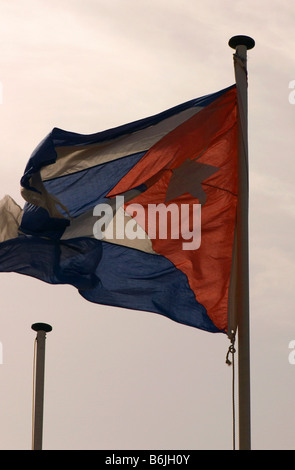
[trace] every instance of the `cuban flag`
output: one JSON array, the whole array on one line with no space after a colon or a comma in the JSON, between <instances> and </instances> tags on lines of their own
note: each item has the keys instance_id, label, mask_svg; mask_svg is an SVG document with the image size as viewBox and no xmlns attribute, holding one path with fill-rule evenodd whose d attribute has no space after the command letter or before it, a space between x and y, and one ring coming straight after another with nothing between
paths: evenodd
<instances>
[{"instance_id":1,"label":"cuban flag","mask_svg":"<svg viewBox=\"0 0 295 470\"><path fill-rule=\"evenodd\" d=\"M86 300L100 304L161 314L177 322L211 332L227 332L237 201L237 106L236 85L182 104L154 116L91 135L84 135L54 128L35 150L28 162L21 180L21 193L26 202L22 209L8 195L0 202L0 271L25 274L52 284L73 284Z\"/></svg>"}]
</instances>

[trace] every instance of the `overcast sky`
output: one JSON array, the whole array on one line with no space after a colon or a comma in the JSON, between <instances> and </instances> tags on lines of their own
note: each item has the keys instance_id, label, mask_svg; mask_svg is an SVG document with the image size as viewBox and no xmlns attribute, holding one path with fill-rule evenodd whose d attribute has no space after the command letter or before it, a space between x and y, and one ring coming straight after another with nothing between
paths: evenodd
<instances>
[{"instance_id":1,"label":"overcast sky","mask_svg":"<svg viewBox=\"0 0 295 470\"><path fill-rule=\"evenodd\" d=\"M231 36L243 33L254 38L257 46L248 53L249 90L250 230L251 380L252 421L252 449L295 449L294 431L295 409L294 402L295 366L289 363L289 342L295 338L294 295L294 220L295 212L294 179L295 168L294 147L295 106L289 102L289 83L295 79L294 35L295 7L290 0L222 0L139 0L26 0L0 0L0 79L3 91L0 112L1 197L9 193L22 207L24 203L19 193L19 181L31 152L53 127L81 133L93 133L154 114L187 100L220 90L234 83L232 51L227 44ZM31 449L34 333L30 324L39 321L50 323L54 330L47 335L44 425L44 449L232 449L231 368L224 363L229 343L225 335L208 333L178 324L158 315L90 304L71 286L51 286L34 279L15 274L1 274L1 303L0 340L3 350L3 362L0 366L0 449Z\"/></svg>"}]
</instances>

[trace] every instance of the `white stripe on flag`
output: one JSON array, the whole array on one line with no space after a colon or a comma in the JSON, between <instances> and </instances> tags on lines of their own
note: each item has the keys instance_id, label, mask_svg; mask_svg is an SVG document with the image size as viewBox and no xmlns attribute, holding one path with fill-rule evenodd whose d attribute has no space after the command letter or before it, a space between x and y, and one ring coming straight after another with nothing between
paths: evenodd
<instances>
[{"instance_id":1,"label":"white stripe on flag","mask_svg":"<svg viewBox=\"0 0 295 470\"><path fill-rule=\"evenodd\" d=\"M40 173L43 181L54 178L70 174L127 156L147 150L151 147L168 133L203 109L203 107L193 107L166 119L157 124L138 131L133 133L124 135L109 141L96 144L71 146L56 147L57 157L56 162L43 168Z\"/></svg>"}]
</instances>

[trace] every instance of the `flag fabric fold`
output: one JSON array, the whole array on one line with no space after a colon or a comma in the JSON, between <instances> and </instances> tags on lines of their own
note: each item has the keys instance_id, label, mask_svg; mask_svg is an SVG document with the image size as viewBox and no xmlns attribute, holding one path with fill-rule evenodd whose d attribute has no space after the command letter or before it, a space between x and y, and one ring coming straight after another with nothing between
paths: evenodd
<instances>
[{"instance_id":1,"label":"flag fabric fold","mask_svg":"<svg viewBox=\"0 0 295 470\"><path fill-rule=\"evenodd\" d=\"M157 313L183 324L213 332L226 332L237 199L237 99L235 85L218 92L182 104L154 116L98 133L85 135L54 128L35 150L28 162L21 180L21 193L26 202L22 210L7 195L0 203L1 230L0 235L0 271L25 274L53 284L72 284L86 300L100 304ZM160 217L167 217L164 238L150 221L151 208L161 209ZM187 237L194 233L194 210L198 206L200 238L195 244ZM98 238L96 231L100 210L104 209L104 234ZM168 218L168 209L179 215L176 227ZM187 207L187 231L182 230L185 218L182 214Z\"/></svg>"}]
</instances>

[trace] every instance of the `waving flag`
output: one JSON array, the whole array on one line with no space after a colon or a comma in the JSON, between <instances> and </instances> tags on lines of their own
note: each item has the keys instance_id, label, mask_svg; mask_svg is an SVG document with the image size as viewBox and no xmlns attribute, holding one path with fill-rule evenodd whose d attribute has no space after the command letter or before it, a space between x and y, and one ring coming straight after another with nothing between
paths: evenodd
<instances>
[{"instance_id":1,"label":"waving flag","mask_svg":"<svg viewBox=\"0 0 295 470\"><path fill-rule=\"evenodd\" d=\"M83 135L54 128L32 154L21 180L22 195L27 202L22 210L7 196L0 203L1 228L0 233L0 272L16 272L35 277L49 283L68 283L76 286L82 296L92 302L162 314L178 322L212 332L226 332L237 199L237 106L236 87L232 86L216 93L192 100L154 116L96 134Z\"/></svg>"}]
</instances>

